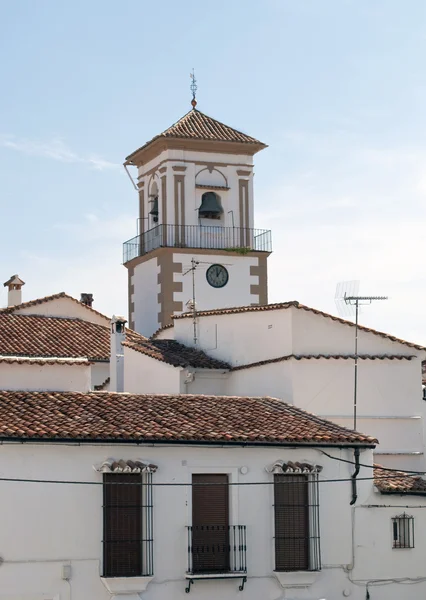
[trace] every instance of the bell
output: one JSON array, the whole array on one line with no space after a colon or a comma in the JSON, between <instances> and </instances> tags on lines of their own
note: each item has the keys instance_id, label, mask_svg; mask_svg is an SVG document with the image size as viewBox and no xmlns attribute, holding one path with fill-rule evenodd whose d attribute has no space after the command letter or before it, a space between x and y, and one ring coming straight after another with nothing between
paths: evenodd
<instances>
[{"instance_id":1,"label":"bell","mask_svg":"<svg viewBox=\"0 0 426 600\"><path fill-rule=\"evenodd\" d=\"M158 222L158 213L159 215L158 208L158 196L152 200L152 207L150 212L148 213L153 216L153 220L154 222Z\"/></svg>"},{"instance_id":2,"label":"bell","mask_svg":"<svg viewBox=\"0 0 426 600\"><path fill-rule=\"evenodd\" d=\"M207 192L202 195L202 201L201 205L199 209L199 217L202 218L219 219L223 211L223 210L220 204L218 196L213 192Z\"/></svg>"}]
</instances>

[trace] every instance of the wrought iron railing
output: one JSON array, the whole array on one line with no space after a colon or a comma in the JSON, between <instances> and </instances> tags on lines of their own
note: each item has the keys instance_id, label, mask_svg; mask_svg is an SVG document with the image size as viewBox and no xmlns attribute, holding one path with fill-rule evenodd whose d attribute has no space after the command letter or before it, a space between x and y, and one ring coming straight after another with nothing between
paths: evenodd
<instances>
[{"instance_id":1,"label":"wrought iron railing","mask_svg":"<svg viewBox=\"0 0 426 600\"><path fill-rule=\"evenodd\" d=\"M123 263L161 247L215 249L245 251L253 250L257 251L272 252L271 230L267 230L233 227L186 225L166 225L157 226L123 243Z\"/></svg>"},{"instance_id":2,"label":"wrought iron railing","mask_svg":"<svg viewBox=\"0 0 426 600\"><path fill-rule=\"evenodd\" d=\"M188 541L188 574L216 574L247 573L246 555L247 547L245 525L198 525L187 527Z\"/></svg>"}]
</instances>

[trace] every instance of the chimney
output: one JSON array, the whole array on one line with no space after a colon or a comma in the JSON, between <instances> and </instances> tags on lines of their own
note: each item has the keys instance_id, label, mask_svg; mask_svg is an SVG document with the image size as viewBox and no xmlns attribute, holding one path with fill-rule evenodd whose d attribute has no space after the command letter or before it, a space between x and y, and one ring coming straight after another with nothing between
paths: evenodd
<instances>
[{"instance_id":1,"label":"chimney","mask_svg":"<svg viewBox=\"0 0 426 600\"><path fill-rule=\"evenodd\" d=\"M89 307L92 307L93 301L93 294L87 293L81 293L80 303L84 304Z\"/></svg>"},{"instance_id":2,"label":"chimney","mask_svg":"<svg viewBox=\"0 0 426 600\"><path fill-rule=\"evenodd\" d=\"M4 287L8 287L8 306L14 306L18 305L22 303L22 294L21 289L25 282L19 278L20 277L16 274L11 276L9 280L4 283Z\"/></svg>"},{"instance_id":3,"label":"chimney","mask_svg":"<svg viewBox=\"0 0 426 600\"><path fill-rule=\"evenodd\" d=\"M125 329L126 319L123 317L114 315L111 320L111 341L110 364L110 391L117 392L124 392L124 355L122 343L125 338Z\"/></svg>"}]
</instances>

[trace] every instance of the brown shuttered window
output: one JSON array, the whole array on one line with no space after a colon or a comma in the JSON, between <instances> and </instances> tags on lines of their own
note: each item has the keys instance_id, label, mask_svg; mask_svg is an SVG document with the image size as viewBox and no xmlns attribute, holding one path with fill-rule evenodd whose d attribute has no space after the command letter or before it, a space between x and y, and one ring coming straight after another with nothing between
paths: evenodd
<instances>
[{"instance_id":1,"label":"brown shuttered window","mask_svg":"<svg viewBox=\"0 0 426 600\"><path fill-rule=\"evenodd\" d=\"M228 474L194 474L192 478L192 569L194 573L209 573L228 572L230 568L229 543L229 495Z\"/></svg>"},{"instance_id":2,"label":"brown shuttered window","mask_svg":"<svg viewBox=\"0 0 426 600\"><path fill-rule=\"evenodd\" d=\"M309 486L308 477L304 475L274 475L275 539L275 571L288 571L309 570L310 539L309 530Z\"/></svg>"},{"instance_id":3,"label":"brown shuttered window","mask_svg":"<svg viewBox=\"0 0 426 600\"><path fill-rule=\"evenodd\" d=\"M142 476L137 474L117 474L104 474L104 533L104 577L129 577L142 575Z\"/></svg>"}]
</instances>

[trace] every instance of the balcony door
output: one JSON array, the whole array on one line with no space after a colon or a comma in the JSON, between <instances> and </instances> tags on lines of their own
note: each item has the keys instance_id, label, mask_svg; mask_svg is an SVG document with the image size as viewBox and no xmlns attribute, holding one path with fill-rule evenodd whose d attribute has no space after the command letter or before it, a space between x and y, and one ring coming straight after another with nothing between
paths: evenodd
<instances>
[{"instance_id":1,"label":"balcony door","mask_svg":"<svg viewBox=\"0 0 426 600\"><path fill-rule=\"evenodd\" d=\"M193 474L192 481L192 564L194 573L223 573L230 571L229 532L229 497L228 474Z\"/></svg>"}]
</instances>

